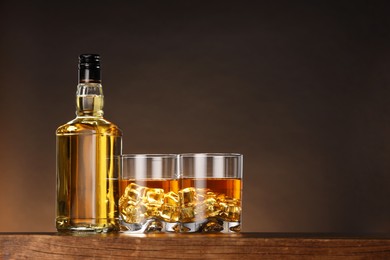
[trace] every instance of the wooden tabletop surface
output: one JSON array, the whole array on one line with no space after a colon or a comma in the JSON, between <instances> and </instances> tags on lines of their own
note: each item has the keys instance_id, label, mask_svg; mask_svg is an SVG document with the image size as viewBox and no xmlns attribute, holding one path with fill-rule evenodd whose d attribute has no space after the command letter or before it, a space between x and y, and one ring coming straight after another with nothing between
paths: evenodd
<instances>
[{"instance_id":1,"label":"wooden tabletop surface","mask_svg":"<svg viewBox=\"0 0 390 260\"><path fill-rule=\"evenodd\" d=\"M158 234L136 235L121 234L97 235L72 235L53 233L0 233L0 259L79 259L86 258L103 259L107 258L116 259L205 259L213 258L226 259L368 259L390 259L390 234L353 235L331 234L297 234L263 233L219 234Z\"/></svg>"}]
</instances>

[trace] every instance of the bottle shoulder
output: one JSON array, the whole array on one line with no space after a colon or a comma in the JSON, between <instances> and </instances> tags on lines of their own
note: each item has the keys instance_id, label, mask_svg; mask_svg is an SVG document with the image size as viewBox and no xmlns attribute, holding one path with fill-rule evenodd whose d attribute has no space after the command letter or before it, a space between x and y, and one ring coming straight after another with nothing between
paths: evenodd
<instances>
[{"instance_id":1,"label":"bottle shoulder","mask_svg":"<svg viewBox=\"0 0 390 260\"><path fill-rule=\"evenodd\" d=\"M122 130L118 126L107 120L103 118L83 117L78 117L57 128L56 133L58 135L62 135L85 134L103 134L117 136L122 136Z\"/></svg>"}]
</instances>

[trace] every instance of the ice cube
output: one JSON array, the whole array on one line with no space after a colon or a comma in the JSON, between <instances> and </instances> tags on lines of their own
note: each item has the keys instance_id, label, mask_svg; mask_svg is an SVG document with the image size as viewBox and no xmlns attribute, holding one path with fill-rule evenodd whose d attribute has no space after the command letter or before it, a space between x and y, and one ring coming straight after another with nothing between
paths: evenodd
<instances>
[{"instance_id":1,"label":"ice cube","mask_svg":"<svg viewBox=\"0 0 390 260\"><path fill-rule=\"evenodd\" d=\"M164 195L164 191L163 189L155 188L148 188L146 191L146 198L145 205L146 203L147 207L154 206L161 206L163 203Z\"/></svg>"},{"instance_id":2,"label":"ice cube","mask_svg":"<svg viewBox=\"0 0 390 260\"><path fill-rule=\"evenodd\" d=\"M130 223L135 223L143 221L145 217L144 215L145 211L145 207L141 203L144 196L147 188L134 183L130 183L126 188L123 194L119 200L119 211L122 218L125 222Z\"/></svg>"},{"instance_id":3,"label":"ice cube","mask_svg":"<svg viewBox=\"0 0 390 260\"><path fill-rule=\"evenodd\" d=\"M182 207L194 206L196 204L197 200L197 195L195 189L196 188L191 187L190 188L186 188L179 191L179 193L180 203Z\"/></svg>"},{"instance_id":4,"label":"ice cube","mask_svg":"<svg viewBox=\"0 0 390 260\"><path fill-rule=\"evenodd\" d=\"M175 222L179 221L180 212L180 208L179 207L171 206L167 204L164 204L161 208L160 216L166 221L169 222Z\"/></svg>"},{"instance_id":5,"label":"ice cube","mask_svg":"<svg viewBox=\"0 0 390 260\"><path fill-rule=\"evenodd\" d=\"M131 200L135 202L141 201L145 194L147 187L141 186L134 183L130 183L126 188L124 194L124 196L128 197Z\"/></svg>"},{"instance_id":6,"label":"ice cube","mask_svg":"<svg viewBox=\"0 0 390 260\"><path fill-rule=\"evenodd\" d=\"M172 191L169 192L165 194L164 195L164 204L167 205L177 207L179 206L179 195L176 193Z\"/></svg>"},{"instance_id":7,"label":"ice cube","mask_svg":"<svg viewBox=\"0 0 390 260\"><path fill-rule=\"evenodd\" d=\"M129 206L121 210L121 216L124 221L128 223L135 223L140 222L144 220L144 214L142 214L142 212L139 207L135 206Z\"/></svg>"},{"instance_id":8,"label":"ice cube","mask_svg":"<svg viewBox=\"0 0 390 260\"><path fill-rule=\"evenodd\" d=\"M240 220L241 212L241 206L239 201L235 199L227 199L223 202L218 203L221 207L221 211L220 215L224 220L229 221L238 221Z\"/></svg>"},{"instance_id":9,"label":"ice cube","mask_svg":"<svg viewBox=\"0 0 390 260\"><path fill-rule=\"evenodd\" d=\"M195 217L195 208L191 206L192 207L182 207L180 211L180 213L181 221L186 222L192 222Z\"/></svg>"},{"instance_id":10,"label":"ice cube","mask_svg":"<svg viewBox=\"0 0 390 260\"><path fill-rule=\"evenodd\" d=\"M145 213L145 218L152 217L158 217L160 214L161 205L163 204L164 193L164 189L154 188L147 188L145 192L145 195L140 205L143 209Z\"/></svg>"},{"instance_id":11,"label":"ice cube","mask_svg":"<svg viewBox=\"0 0 390 260\"><path fill-rule=\"evenodd\" d=\"M172 191L168 192L169 193L164 194L164 204L162 205L160 215L165 221L170 222L177 222L179 219L180 211L179 198L178 194Z\"/></svg>"},{"instance_id":12,"label":"ice cube","mask_svg":"<svg viewBox=\"0 0 390 260\"><path fill-rule=\"evenodd\" d=\"M207 198L204 202L205 205L206 217L213 217L217 216L220 212L220 210L217 203L216 199L211 197L212 198Z\"/></svg>"},{"instance_id":13,"label":"ice cube","mask_svg":"<svg viewBox=\"0 0 390 260\"><path fill-rule=\"evenodd\" d=\"M147 205L149 206L146 206L146 209L145 216L149 218L152 217L158 217L160 216L160 212L161 208L160 206Z\"/></svg>"}]
</instances>

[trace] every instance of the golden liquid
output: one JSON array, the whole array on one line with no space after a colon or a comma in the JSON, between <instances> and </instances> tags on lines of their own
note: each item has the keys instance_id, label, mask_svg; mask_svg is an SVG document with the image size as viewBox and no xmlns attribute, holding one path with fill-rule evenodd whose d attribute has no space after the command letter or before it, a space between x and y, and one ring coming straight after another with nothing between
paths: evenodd
<instances>
[{"instance_id":1,"label":"golden liquid","mask_svg":"<svg viewBox=\"0 0 390 260\"><path fill-rule=\"evenodd\" d=\"M97 113L101 114L103 113L102 109L104 105L104 100L102 95L78 95L76 100L76 104L80 111L83 111L84 114L91 113Z\"/></svg>"},{"instance_id":2,"label":"golden liquid","mask_svg":"<svg viewBox=\"0 0 390 260\"><path fill-rule=\"evenodd\" d=\"M181 189L193 187L196 188L206 188L214 193L219 194L223 194L227 197L238 200L241 200L241 179L231 178L183 178L181 181Z\"/></svg>"},{"instance_id":3,"label":"golden liquid","mask_svg":"<svg viewBox=\"0 0 390 260\"><path fill-rule=\"evenodd\" d=\"M143 223L149 218L159 219L168 222L179 222L183 223L198 222L203 222L207 219L217 219L230 222L239 222L241 218L241 179L225 178L207 178L201 179L185 178L178 180L120 180L120 192L119 209L122 220L128 223Z\"/></svg>"},{"instance_id":4,"label":"golden liquid","mask_svg":"<svg viewBox=\"0 0 390 260\"><path fill-rule=\"evenodd\" d=\"M121 130L116 126L100 117L79 117L74 120L58 128L56 133L57 135L57 209L56 226L58 231L83 231L106 232L118 229L118 212L117 208L118 190L119 161L113 157L120 155L122 146L121 138L122 134Z\"/></svg>"},{"instance_id":5,"label":"golden liquid","mask_svg":"<svg viewBox=\"0 0 390 260\"><path fill-rule=\"evenodd\" d=\"M239 222L241 218L241 192L242 186L241 179L229 178L183 178L181 181L181 185L179 193L181 208L181 222L184 223L201 221L214 218L232 222Z\"/></svg>"},{"instance_id":6,"label":"golden liquid","mask_svg":"<svg viewBox=\"0 0 390 260\"><path fill-rule=\"evenodd\" d=\"M175 222L179 220L180 211L178 193L179 185L179 181L174 179L170 180L160 180L156 179L146 180L138 179L136 180L120 180L120 189L119 210L121 219L127 223L142 223L149 219L159 219L168 222Z\"/></svg>"}]
</instances>

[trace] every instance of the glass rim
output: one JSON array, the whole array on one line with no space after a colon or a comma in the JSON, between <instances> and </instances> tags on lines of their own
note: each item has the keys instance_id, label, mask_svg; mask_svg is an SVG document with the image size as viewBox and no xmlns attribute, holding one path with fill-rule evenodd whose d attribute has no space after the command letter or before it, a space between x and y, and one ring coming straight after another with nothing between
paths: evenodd
<instances>
[{"instance_id":1,"label":"glass rim","mask_svg":"<svg viewBox=\"0 0 390 260\"><path fill-rule=\"evenodd\" d=\"M131 159L141 158L139 159L154 158L162 158L173 159L177 158L178 154L160 154L156 153L154 154L124 154L120 155L120 158L124 159L128 158Z\"/></svg>"},{"instance_id":2,"label":"glass rim","mask_svg":"<svg viewBox=\"0 0 390 260\"><path fill-rule=\"evenodd\" d=\"M243 154L239 153L181 153L183 154L178 154L180 157L185 158L196 158L194 157L203 158L210 158L217 157L234 158L238 158L243 157Z\"/></svg>"}]
</instances>

